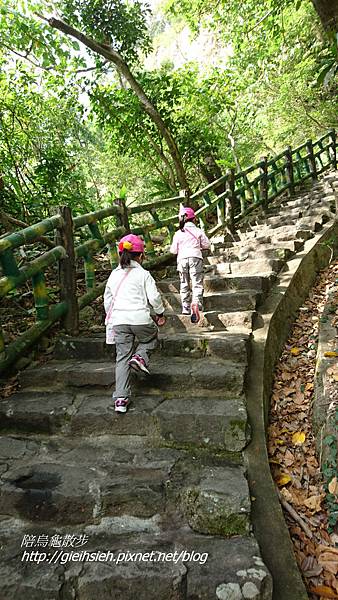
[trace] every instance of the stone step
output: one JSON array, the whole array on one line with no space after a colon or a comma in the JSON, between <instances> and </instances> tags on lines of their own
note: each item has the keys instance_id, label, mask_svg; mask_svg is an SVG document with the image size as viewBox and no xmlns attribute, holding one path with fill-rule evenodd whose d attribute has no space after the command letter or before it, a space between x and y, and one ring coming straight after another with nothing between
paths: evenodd
<instances>
[{"instance_id":1,"label":"stone step","mask_svg":"<svg viewBox=\"0 0 338 600\"><path fill-rule=\"evenodd\" d=\"M242 465L220 458L203 455L193 457L185 451L167 448L129 448L124 452L112 446L109 436L99 436L81 441L59 437L54 440L41 440L29 449L30 440L11 438L1 439L2 456L7 457L7 468L0 479L0 514L40 523L51 522L55 525L94 523L98 518L129 516L148 519L158 514L165 514L167 510L182 512L191 529L206 534L239 535L248 533L250 509L249 490ZM193 494L198 501L192 511ZM18 456L20 448L25 452Z\"/></svg>"},{"instance_id":2,"label":"stone step","mask_svg":"<svg viewBox=\"0 0 338 600\"><path fill-rule=\"evenodd\" d=\"M191 600L250 598L260 600L272 600L272 579L261 558L258 544L253 536L237 536L228 540L221 536L204 535L193 532L189 527L182 525L166 530L161 523L158 515L147 519L125 515L120 517L104 517L97 524L73 526L71 531L77 541L86 536L86 543L76 548L51 546L51 542L58 535L62 542L69 533L69 526L54 528L46 523L43 532L47 538L48 546L38 549L48 554L48 561L41 561L38 565L29 558L36 548L21 546L25 535L37 540L40 530L20 519L5 519L0 524L0 536L2 551L0 573L3 600L18 600L18 590L24 591L28 600L51 600L62 597L67 598L111 600ZM64 560L71 550L79 553L78 561ZM85 551L90 557L102 552L100 560L86 561ZM19 568L21 557L24 564ZM58 554L54 562L55 550Z\"/></svg>"},{"instance_id":3,"label":"stone step","mask_svg":"<svg viewBox=\"0 0 338 600\"><path fill-rule=\"evenodd\" d=\"M289 223L285 224L277 221L273 224L270 223L268 224L263 221L258 225L253 225L252 228L254 230L259 230L263 229L268 230L275 230L283 228L283 227L288 229L294 233L300 230L309 231L319 231L322 225L321 221L321 217L315 216L311 217L302 217L293 223ZM299 233L298 237L304 239Z\"/></svg>"},{"instance_id":4,"label":"stone step","mask_svg":"<svg viewBox=\"0 0 338 600\"><path fill-rule=\"evenodd\" d=\"M279 259L285 261L289 259L294 252L288 248L284 248L275 246L267 246L263 248L260 243L256 244L252 243L242 247L237 247L232 250L226 249L220 249L214 253L214 255L208 259L209 264L216 264L223 261L232 262L237 260L242 261L248 259L268 258L269 259Z\"/></svg>"},{"instance_id":5,"label":"stone step","mask_svg":"<svg viewBox=\"0 0 338 600\"><path fill-rule=\"evenodd\" d=\"M166 356L154 356L150 364L151 375L139 374L132 373L133 388L139 392L154 394L178 389L180 393L190 393L192 388L192 382L198 389L197 395L204 394L205 390L224 390L225 395L241 395L244 385L245 365L236 364L231 361L224 361L208 358L196 359L190 363L184 357L172 357L170 363ZM74 360L62 361L53 360L37 369L29 368L20 373L20 385L34 390L50 390L51 380L53 384L53 389L78 388L88 386L103 387L112 386L115 381L115 371L113 362L79 361Z\"/></svg>"},{"instance_id":6,"label":"stone step","mask_svg":"<svg viewBox=\"0 0 338 600\"><path fill-rule=\"evenodd\" d=\"M204 277L204 288L205 292L233 291L240 290L255 290L261 292L267 292L270 288L274 281L272 276L267 276L263 277L259 276L234 276L227 274L220 276L206 274ZM168 279L157 283L159 290L164 293L180 293L180 284L179 279L175 279Z\"/></svg>"},{"instance_id":7,"label":"stone step","mask_svg":"<svg viewBox=\"0 0 338 600\"><path fill-rule=\"evenodd\" d=\"M313 207L323 206L324 209L329 209L330 202L320 196L311 194L307 196L294 199L295 200L289 200L281 203L281 207L283 211L293 210L295 211L299 210L302 214L304 210L309 210Z\"/></svg>"},{"instance_id":8,"label":"stone step","mask_svg":"<svg viewBox=\"0 0 338 600\"><path fill-rule=\"evenodd\" d=\"M231 312L242 311L255 310L259 293L254 290L242 290L240 291L234 291L206 293L203 298L204 310L209 311ZM168 293L162 296L162 300L166 311L172 311L176 313L180 313L182 309L180 294L176 293Z\"/></svg>"},{"instance_id":9,"label":"stone step","mask_svg":"<svg viewBox=\"0 0 338 600\"><path fill-rule=\"evenodd\" d=\"M160 434L166 441L184 446L193 444L202 447L238 452L244 449L250 439L250 433L245 405L243 399L228 400L206 397L201 399L169 399L160 404L153 413L158 423Z\"/></svg>"},{"instance_id":10,"label":"stone step","mask_svg":"<svg viewBox=\"0 0 338 600\"><path fill-rule=\"evenodd\" d=\"M301 203L299 208L291 208L287 205L282 208L287 212L287 216L281 220L277 211L276 216L270 217L265 220L261 220L261 224L265 224L272 228L285 224L295 224L299 226L305 218L305 225L310 226L316 225L317 221L320 223L326 222L334 218L334 214L331 212L332 200L321 199L318 201L312 201L310 206L306 205L302 199Z\"/></svg>"},{"instance_id":11,"label":"stone step","mask_svg":"<svg viewBox=\"0 0 338 600\"><path fill-rule=\"evenodd\" d=\"M262 240L258 237L246 243L240 242L231 247L231 251L238 255L242 252L245 253L245 252L256 251L262 249L262 245L264 242L264 249L269 250L275 249L276 250L283 249L288 250L292 253L296 252L302 248L304 243L302 240L278 241L274 243L272 241L272 236L264 236ZM219 245L219 249L223 248Z\"/></svg>"},{"instance_id":12,"label":"stone step","mask_svg":"<svg viewBox=\"0 0 338 600\"><path fill-rule=\"evenodd\" d=\"M252 229L258 228L263 225L270 229L273 229L285 225L290 226L294 226L297 224L298 218L297 214L292 214L286 213L288 214L280 214L276 216L270 216L266 217L262 216L257 220L257 223L252 224Z\"/></svg>"},{"instance_id":13,"label":"stone step","mask_svg":"<svg viewBox=\"0 0 338 600\"><path fill-rule=\"evenodd\" d=\"M212 266L215 273L219 275L226 274L239 275L241 272L247 276L256 274L263 275L274 273L278 273L285 263L278 259L273 259L263 258L261 259L248 259L244 261L239 261L230 263L226 262L220 263Z\"/></svg>"},{"instance_id":14,"label":"stone step","mask_svg":"<svg viewBox=\"0 0 338 600\"><path fill-rule=\"evenodd\" d=\"M220 360L228 360L237 363L247 364L250 347L250 333L245 333L239 334L227 332L201 332L201 333L165 335L165 336L160 335L159 346L159 351L162 356L183 356L187 359L192 358L214 358Z\"/></svg>"},{"instance_id":15,"label":"stone step","mask_svg":"<svg viewBox=\"0 0 338 600\"><path fill-rule=\"evenodd\" d=\"M210 532L215 534L229 536L238 533L243 535L249 533L250 523L250 499L248 485L241 467L228 467L224 466L205 466L199 474L199 481L195 481L190 484L186 482L185 488L181 494L184 513L191 528L199 533L206 534Z\"/></svg>"},{"instance_id":16,"label":"stone step","mask_svg":"<svg viewBox=\"0 0 338 600\"><path fill-rule=\"evenodd\" d=\"M202 447L230 452L239 452L245 447L251 437L243 398L228 398L206 395L202 398L180 398L164 396L134 396L126 415L120 415L111 410L112 404L111 393L99 394L88 391L81 394L68 395L64 394L58 400L58 409L54 408L55 394L23 392L14 395L12 399L5 402L0 406L1 432L37 434L61 434L65 436L100 436L104 435L123 436L142 436L147 437L158 445L165 445L173 443L177 446Z\"/></svg>"},{"instance_id":17,"label":"stone step","mask_svg":"<svg viewBox=\"0 0 338 600\"><path fill-rule=\"evenodd\" d=\"M193 332L204 335L209 332L224 332L225 330L231 333L239 333L251 331L253 326L256 315L256 311L242 311L221 313L217 311L206 311L202 313L199 324L192 324L189 316L177 314L166 314L167 320L166 324L162 329L164 332L173 334L176 333Z\"/></svg>"},{"instance_id":18,"label":"stone step","mask_svg":"<svg viewBox=\"0 0 338 600\"><path fill-rule=\"evenodd\" d=\"M296 229L293 227L286 226L282 226L274 229L272 234L274 238L270 238L276 241L288 241L296 239L300 239L304 241L310 239L314 236L314 232L307 228Z\"/></svg>"},{"instance_id":19,"label":"stone step","mask_svg":"<svg viewBox=\"0 0 338 600\"><path fill-rule=\"evenodd\" d=\"M2 475L0 486L0 514L19 517L35 522L53 522L53 524L66 524L93 523L98 517L128 514L139 517L148 518L164 510L166 501L163 491L171 471L178 457L177 453L168 451L166 460L150 462L139 453L139 464L133 463L135 456L133 452L114 451L109 439L96 438L81 444L75 444L59 437L54 443L40 443L36 450L35 455L14 460L8 459L8 468ZM2 452L6 453L2 442Z\"/></svg>"},{"instance_id":20,"label":"stone step","mask_svg":"<svg viewBox=\"0 0 338 600\"><path fill-rule=\"evenodd\" d=\"M209 356L232 360L235 362L246 362L249 342L249 334L237 335L221 332L206 332L202 337L195 333L185 334L166 335L162 334L160 329L159 340L159 354L166 356L182 356L194 358L201 358ZM104 335L93 337L82 337L62 336L57 341L53 357L57 360L77 359L88 360L111 357L113 360L115 357L115 344L110 345L106 345Z\"/></svg>"}]
</instances>

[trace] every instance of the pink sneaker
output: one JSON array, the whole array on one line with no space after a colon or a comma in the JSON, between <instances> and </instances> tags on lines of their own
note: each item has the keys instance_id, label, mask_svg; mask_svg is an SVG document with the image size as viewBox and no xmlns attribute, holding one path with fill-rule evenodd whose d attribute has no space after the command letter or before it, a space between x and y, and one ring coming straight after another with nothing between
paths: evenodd
<instances>
[{"instance_id":1,"label":"pink sneaker","mask_svg":"<svg viewBox=\"0 0 338 600\"><path fill-rule=\"evenodd\" d=\"M126 413L129 402L129 399L127 398L117 398L115 401L115 412L122 413Z\"/></svg>"},{"instance_id":2,"label":"pink sneaker","mask_svg":"<svg viewBox=\"0 0 338 600\"><path fill-rule=\"evenodd\" d=\"M133 368L136 371L142 371L148 374L150 374L150 373L143 358L140 355L134 354L128 363L132 369Z\"/></svg>"},{"instance_id":3,"label":"pink sneaker","mask_svg":"<svg viewBox=\"0 0 338 600\"><path fill-rule=\"evenodd\" d=\"M191 322L195 324L199 322L200 318L199 308L197 303L193 303L191 306Z\"/></svg>"}]
</instances>

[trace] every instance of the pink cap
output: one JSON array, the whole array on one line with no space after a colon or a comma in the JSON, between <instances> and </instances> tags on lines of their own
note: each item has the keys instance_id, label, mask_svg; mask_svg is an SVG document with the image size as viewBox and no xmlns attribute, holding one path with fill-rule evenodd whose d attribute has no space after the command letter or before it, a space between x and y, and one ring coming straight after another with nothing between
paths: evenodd
<instances>
[{"instance_id":1,"label":"pink cap","mask_svg":"<svg viewBox=\"0 0 338 600\"><path fill-rule=\"evenodd\" d=\"M119 252L121 252L125 249L131 252L142 253L144 252L144 244L143 240L139 237L133 234L129 234L123 237L122 237L120 241L119 240L118 248Z\"/></svg>"},{"instance_id":2,"label":"pink cap","mask_svg":"<svg viewBox=\"0 0 338 600\"><path fill-rule=\"evenodd\" d=\"M179 217L186 216L187 219L194 219L195 217L195 213L193 209L189 207L184 207L181 203L179 213Z\"/></svg>"}]
</instances>

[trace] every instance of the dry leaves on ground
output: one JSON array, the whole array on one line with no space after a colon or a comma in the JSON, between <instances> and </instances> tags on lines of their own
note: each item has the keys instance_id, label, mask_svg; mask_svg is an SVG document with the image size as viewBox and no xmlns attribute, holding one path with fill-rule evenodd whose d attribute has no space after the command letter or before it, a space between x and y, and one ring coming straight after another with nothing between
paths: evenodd
<instances>
[{"instance_id":1,"label":"dry leaves on ground","mask_svg":"<svg viewBox=\"0 0 338 600\"><path fill-rule=\"evenodd\" d=\"M310 596L313 600L332 598L338 600L338 549L334 547L337 540L337 535L330 536L327 530L327 514L324 501L325 497L317 454L315 439L312 429L312 409L318 326L325 303L327 286L333 284L338 275L338 260L320 274L309 298L299 312L276 369L271 401L271 405L268 448L272 473L280 495L293 544L297 561L306 583ZM333 494L338 490L337 478L333 478L330 484ZM332 366L331 376L338 378L337 366ZM337 355L336 351L332 351L332 357Z\"/></svg>"}]
</instances>

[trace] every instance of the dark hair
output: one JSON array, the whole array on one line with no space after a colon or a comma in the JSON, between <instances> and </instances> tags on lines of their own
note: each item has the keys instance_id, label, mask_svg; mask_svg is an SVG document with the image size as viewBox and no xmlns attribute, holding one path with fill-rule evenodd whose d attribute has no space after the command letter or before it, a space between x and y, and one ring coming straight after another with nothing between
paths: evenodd
<instances>
[{"instance_id":1,"label":"dark hair","mask_svg":"<svg viewBox=\"0 0 338 600\"><path fill-rule=\"evenodd\" d=\"M140 252L132 252L126 249L123 249L123 251L119 253L119 263L122 269L124 269L128 267L130 267L130 261L135 259L135 258L139 257L144 253Z\"/></svg>"},{"instance_id":2,"label":"dark hair","mask_svg":"<svg viewBox=\"0 0 338 600\"><path fill-rule=\"evenodd\" d=\"M194 218L191 218L187 219L186 215L182 215L179 220L179 227L181 231L184 231L184 227L187 222L193 222L194 220Z\"/></svg>"}]
</instances>

